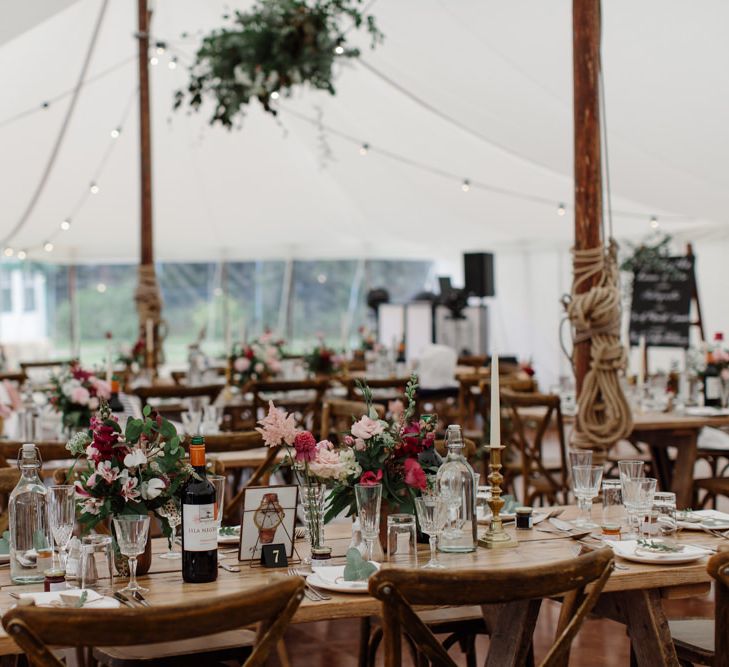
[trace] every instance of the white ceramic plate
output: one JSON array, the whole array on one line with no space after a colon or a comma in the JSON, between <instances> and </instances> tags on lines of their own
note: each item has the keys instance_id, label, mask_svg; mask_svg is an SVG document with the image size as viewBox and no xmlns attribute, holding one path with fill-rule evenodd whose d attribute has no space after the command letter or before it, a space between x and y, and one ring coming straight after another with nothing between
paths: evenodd
<instances>
[{"instance_id":1,"label":"white ceramic plate","mask_svg":"<svg viewBox=\"0 0 729 667\"><path fill-rule=\"evenodd\" d=\"M684 545L684 549L680 552L672 553L654 553L638 548L637 540L627 540L625 541L611 541L605 542L611 546L616 554L624 559L646 564L671 565L694 562L710 555L710 551L691 545Z\"/></svg>"},{"instance_id":2,"label":"white ceramic plate","mask_svg":"<svg viewBox=\"0 0 729 667\"><path fill-rule=\"evenodd\" d=\"M224 535L218 534L218 544L235 544L239 543L240 539L240 526L236 526L234 535Z\"/></svg>"},{"instance_id":3,"label":"white ceramic plate","mask_svg":"<svg viewBox=\"0 0 729 667\"><path fill-rule=\"evenodd\" d=\"M691 530L702 530L705 528L723 530L729 530L729 514L710 509L706 510L699 510L689 513L695 518L702 519L699 521L688 521L680 520L677 522L679 527Z\"/></svg>"},{"instance_id":4,"label":"white ceramic plate","mask_svg":"<svg viewBox=\"0 0 729 667\"><path fill-rule=\"evenodd\" d=\"M345 565L339 566L331 566L319 568L314 568L313 573L307 576L306 581L312 586L334 592L363 594L368 592L368 581L344 581L343 576ZM379 569L379 563L372 563Z\"/></svg>"}]
</instances>

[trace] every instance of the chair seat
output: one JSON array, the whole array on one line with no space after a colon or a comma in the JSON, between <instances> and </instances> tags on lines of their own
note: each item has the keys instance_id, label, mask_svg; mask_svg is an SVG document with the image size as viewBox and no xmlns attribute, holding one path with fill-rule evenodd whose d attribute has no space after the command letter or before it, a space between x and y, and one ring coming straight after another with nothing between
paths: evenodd
<instances>
[{"instance_id":1,"label":"chair seat","mask_svg":"<svg viewBox=\"0 0 729 667\"><path fill-rule=\"evenodd\" d=\"M256 633L250 630L240 629L212 635L173 642L163 642L145 645L94 648L94 657L100 664L112 667L128 667L153 662L159 664L184 665L184 656L190 656L196 665L212 664L216 661L229 660L240 656L243 648L255 645Z\"/></svg>"},{"instance_id":2,"label":"chair seat","mask_svg":"<svg viewBox=\"0 0 729 667\"><path fill-rule=\"evenodd\" d=\"M679 620L669 620L669 627L679 658L694 663L713 666L715 649L714 624L714 619L681 619Z\"/></svg>"}]
</instances>

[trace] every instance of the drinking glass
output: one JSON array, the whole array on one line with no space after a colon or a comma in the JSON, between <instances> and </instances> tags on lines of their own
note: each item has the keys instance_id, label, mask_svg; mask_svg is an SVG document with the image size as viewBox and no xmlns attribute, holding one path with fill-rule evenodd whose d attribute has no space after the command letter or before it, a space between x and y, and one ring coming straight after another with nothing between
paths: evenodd
<instances>
[{"instance_id":1,"label":"drinking glass","mask_svg":"<svg viewBox=\"0 0 729 667\"><path fill-rule=\"evenodd\" d=\"M168 538L168 552L160 555L159 558L174 560L181 558L181 554L174 549L176 538L176 532L177 528L181 523L181 513L178 499L171 499L156 511L161 517L166 518L171 530L171 533Z\"/></svg>"},{"instance_id":2,"label":"drinking glass","mask_svg":"<svg viewBox=\"0 0 729 667\"><path fill-rule=\"evenodd\" d=\"M380 513L382 494L382 484L368 485L357 484L355 487L355 494L362 535L365 541L367 548L367 559L372 561L373 557L374 542L378 537L379 533Z\"/></svg>"},{"instance_id":3,"label":"drinking glass","mask_svg":"<svg viewBox=\"0 0 729 667\"><path fill-rule=\"evenodd\" d=\"M223 515L225 491L226 481L226 477L221 475L212 475L208 474L207 478L215 488L216 496L216 515L215 517L218 529L219 531L222 521Z\"/></svg>"},{"instance_id":4,"label":"drinking glass","mask_svg":"<svg viewBox=\"0 0 729 667\"><path fill-rule=\"evenodd\" d=\"M631 535L637 533L637 526L635 526L636 516L632 509L632 504L625 502L626 493L625 490L625 481L630 479L645 478L645 466L643 461L637 460L620 460L618 464L622 490L623 501L627 510L628 524L628 530Z\"/></svg>"},{"instance_id":5,"label":"drinking glass","mask_svg":"<svg viewBox=\"0 0 729 667\"><path fill-rule=\"evenodd\" d=\"M586 449L570 449L568 453L569 457L569 469L570 477L568 480L569 485L573 487L573 480L571 476L573 466L588 466L592 465L593 451Z\"/></svg>"},{"instance_id":6,"label":"drinking glass","mask_svg":"<svg viewBox=\"0 0 729 667\"><path fill-rule=\"evenodd\" d=\"M59 550L59 563L65 570L66 560L66 551L73 532L75 521L75 487L71 485L59 485L49 487L46 498L49 522L53 538Z\"/></svg>"},{"instance_id":7,"label":"drinking glass","mask_svg":"<svg viewBox=\"0 0 729 667\"><path fill-rule=\"evenodd\" d=\"M113 589L113 549L111 536L105 535L89 535L82 538L81 551L80 573L79 578L82 589L91 589L103 595L110 594Z\"/></svg>"},{"instance_id":8,"label":"drinking glass","mask_svg":"<svg viewBox=\"0 0 729 667\"><path fill-rule=\"evenodd\" d=\"M186 434L191 436L199 434L202 416L201 411L197 410L192 411L182 412L181 415L183 425L183 429Z\"/></svg>"},{"instance_id":9,"label":"drinking glass","mask_svg":"<svg viewBox=\"0 0 729 667\"><path fill-rule=\"evenodd\" d=\"M631 534L640 535L644 519L652 511L653 500L656 488L656 480L652 478L643 478L624 479L622 484L623 494L623 500L630 519Z\"/></svg>"},{"instance_id":10,"label":"drinking glass","mask_svg":"<svg viewBox=\"0 0 729 667\"><path fill-rule=\"evenodd\" d=\"M622 486L620 480L614 479L608 479L602 481L602 519L601 524L603 536L605 536L619 539L625 512L622 499Z\"/></svg>"},{"instance_id":11,"label":"drinking glass","mask_svg":"<svg viewBox=\"0 0 729 667\"><path fill-rule=\"evenodd\" d=\"M417 563L417 554L416 525L415 516L411 514L401 513L389 515L387 519L387 530L388 560L397 562L404 565Z\"/></svg>"},{"instance_id":12,"label":"drinking glass","mask_svg":"<svg viewBox=\"0 0 729 667\"><path fill-rule=\"evenodd\" d=\"M439 562L437 557L436 544L437 538L442 532L446 523L448 511L448 505L442 498L435 496L416 497L415 502L417 514L420 525L421 531L429 536L430 554L430 561L423 567L430 569L441 569L445 566Z\"/></svg>"},{"instance_id":13,"label":"drinking glass","mask_svg":"<svg viewBox=\"0 0 729 667\"><path fill-rule=\"evenodd\" d=\"M654 492L652 514L651 518L655 517L657 526L657 532L663 536L673 536L677 531L676 506L676 494L672 492Z\"/></svg>"},{"instance_id":14,"label":"drinking glass","mask_svg":"<svg viewBox=\"0 0 729 667\"><path fill-rule=\"evenodd\" d=\"M136 580L137 558L144 552L148 534L150 521L148 515L120 515L113 518L117 541L121 554L128 557L130 577L129 583L122 591L131 591L147 592L146 588L140 587Z\"/></svg>"},{"instance_id":15,"label":"drinking glass","mask_svg":"<svg viewBox=\"0 0 729 667\"><path fill-rule=\"evenodd\" d=\"M201 430L204 435L212 435L220 433L220 423L222 422L223 412L223 408L215 405L205 405L203 411Z\"/></svg>"},{"instance_id":16,"label":"drinking glass","mask_svg":"<svg viewBox=\"0 0 729 667\"><path fill-rule=\"evenodd\" d=\"M578 526L588 528L598 527L591 520L592 499L598 495L603 474L603 470L601 466L584 465L577 465L572 467L573 479L573 490L578 502L580 514L574 524Z\"/></svg>"}]
</instances>

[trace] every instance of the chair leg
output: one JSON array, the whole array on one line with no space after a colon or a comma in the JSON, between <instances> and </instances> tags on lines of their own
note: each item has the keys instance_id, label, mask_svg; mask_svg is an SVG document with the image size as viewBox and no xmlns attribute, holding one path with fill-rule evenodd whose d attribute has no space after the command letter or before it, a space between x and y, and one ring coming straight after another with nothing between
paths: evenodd
<instances>
[{"instance_id":1,"label":"chair leg","mask_svg":"<svg viewBox=\"0 0 729 667\"><path fill-rule=\"evenodd\" d=\"M367 667L368 663L368 652L371 630L371 617L365 617L360 619L360 641L359 646L358 667Z\"/></svg>"},{"instance_id":2,"label":"chair leg","mask_svg":"<svg viewBox=\"0 0 729 667\"><path fill-rule=\"evenodd\" d=\"M276 649L278 658L281 665L281 667L291 667L291 664L284 639L280 639L277 643Z\"/></svg>"},{"instance_id":3,"label":"chair leg","mask_svg":"<svg viewBox=\"0 0 729 667\"><path fill-rule=\"evenodd\" d=\"M367 667L375 667L377 652L378 649L383 637L382 629L378 627L372 634L370 640L367 652Z\"/></svg>"}]
</instances>

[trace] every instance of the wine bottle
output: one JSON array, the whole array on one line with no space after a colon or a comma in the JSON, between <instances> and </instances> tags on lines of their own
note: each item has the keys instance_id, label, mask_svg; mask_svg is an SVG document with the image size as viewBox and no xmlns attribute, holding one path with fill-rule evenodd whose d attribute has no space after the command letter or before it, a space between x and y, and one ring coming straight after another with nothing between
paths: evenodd
<instances>
[{"instance_id":1,"label":"wine bottle","mask_svg":"<svg viewBox=\"0 0 729 667\"><path fill-rule=\"evenodd\" d=\"M194 436L191 441L190 450L190 462L195 471L184 487L181 494L182 516L182 570L184 582L201 583L216 581L217 576L217 543L218 533L216 515L220 508L216 508L216 494L213 485L207 480L205 462L205 445L203 436Z\"/></svg>"},{"instance_id":2,"label":"wine bottle","mask_svg":"<svg viewBox=\"0 0 729 667\"><path fill-rule=\"evenodd\" d=\"M720 369L717 363L718 358L722 355L723 333L717 332L714 336L714 342L707 352L706 367L703 376L704 406L717 407L721 406L721 386Z\"/></svg>"}]
</instances>

